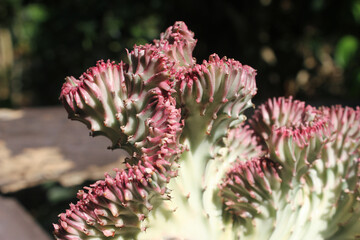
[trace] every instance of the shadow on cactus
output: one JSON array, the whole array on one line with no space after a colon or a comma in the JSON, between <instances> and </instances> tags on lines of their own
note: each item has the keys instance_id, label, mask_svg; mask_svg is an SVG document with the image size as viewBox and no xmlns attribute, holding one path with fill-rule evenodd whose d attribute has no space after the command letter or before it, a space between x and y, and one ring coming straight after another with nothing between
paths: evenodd
<instances>
[{"instance_id":1,"label":"shadow on cactus","mask_svg":"<svg viewBox=\"0 0 360 240\"><path fill-rule=\"evenodd\" d=\"M339 106L315 108L290 98L271 99L257 108L249 122L245 123L244 110L253 106L251 99L256 93L255 70L232 59L220 58L214 53L208 60L198 64L191 54L197 42L183 22L177 22L151 44L136 46L128 54L128 61L117 64L110 61L100 61L78 78L67 77L60 98L69 114L69 118L85 123L90 130L92 136L103 135L110 139L112 149L122 148L129 154L125 169L115 169L113 176L106 174L105 178L78 192L79 202L70 205L70 209L60 215L59 223L54 225L56 238L72 240L83 239L353 239L360 236L359 160L360 156L360 109Z\"/></svg>"}]
</instances>

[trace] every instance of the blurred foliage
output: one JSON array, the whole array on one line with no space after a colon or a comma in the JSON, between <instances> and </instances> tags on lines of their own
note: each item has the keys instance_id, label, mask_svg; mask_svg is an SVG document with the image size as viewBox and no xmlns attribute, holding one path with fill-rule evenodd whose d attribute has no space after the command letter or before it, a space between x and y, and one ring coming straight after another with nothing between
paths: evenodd
<instances>
[{"instance_id":1,"label":"blurred foliage","mask_svg":"<svg viewBox=\"0 0 360 240\"><path fill-rule=\"evenodd\" d=\"M333 99L359 101L360 91L360 30L360 0L307 0L301 1L281 0L234 1L228 0L218 1L214 0L198 1L151 0L147 1L134 0L108 1L84 0L60 1L30 0L1 0L0 5L0 27L11 32L13 53L14 57L13 64L7 66L7 74L0 74L0 86L7 86L12 94L7 100L0 96L0 106L29 106L58 104L58 96L65 76L70 75L77 77L89 67L94 65L97 60L110 58L116 61L124 60L126 48L131 48L135 44L143 44L149 42L177 20L184 20L199 41L195 54L198 60L206 59L213 52L236 59L257 69L258 73L257 81L259 89L257 99L262 100L268 97L284 95L293 95L297 98L315 101Z\"/></svg>"},{"instance_id":2,"label":"blurred foliage","mask_svg":"<svg viewBox=\"0 0 360 240\"><path fill-rule=\"evenodd\" d=\"M353 59L358 48L358 41L356 37L350 35L346 36L345 36L340 39L336 46L335 53L335 61L336 61L338 65L345 69Z\"/></svg>"}]
</instances>

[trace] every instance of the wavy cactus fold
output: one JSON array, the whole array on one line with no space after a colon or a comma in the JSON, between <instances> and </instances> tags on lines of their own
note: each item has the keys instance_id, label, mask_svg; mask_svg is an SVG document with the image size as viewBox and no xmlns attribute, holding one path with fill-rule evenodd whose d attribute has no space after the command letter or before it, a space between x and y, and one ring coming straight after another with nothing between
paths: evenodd
<instances>
[{"instance_id":1,"label":"wavy cactus fold","mask_svg":"<svg viewBox=\"0 0 360 240\"><path fill-rule=\"evenodd\" d=\"M59 216L59 223L54 225L55 238L72 240L87 239L203 239L211 240L230 239L356 239L360 234L360 109L337 106L316 108L294 99L282 97L270 99L256 109L253 115L247 123L244 111L253 105L251 99L256 93L255 70L235 60L213 54L201 64L197 64L192 52L197 42L193 34L183 22L176 22L151 44L135 46L133 50L127 52L127 63L118 63L100 61L79 78L67 77L60 97L71 119L85 123L90 130L92 136L103 135L110 139L112 149L125 149L129 155L125 162L125 169L115 169L115 177L105 173L105 178L80 191L78 195L79 201Z\"/></svg>"},{"instance_id":2,"label":"wavy cactus fold","mask_svg":"<svg viewBox=\"0 0 360 240\"><path fill-rule=\"evenodd\" d=\"M91 131L91 136L104 135L110 139L112 143L111 148L121 148L125 150L131 155L146 161L150 161L161 170L166 165L170 165L181 151L181 146L178 140L182 125L180 121L180 110L175 107L175 100L171 95L171 79L167 63L162 56L146 47L136 47L129 55L129 64L98 61L97 67L92 67L77 80L73 77L68 77L60 96L69 114L70 118L84 122Z\"/></svg>"},{"instance_id":3,"label":"wavy cactus fold","mask_svg":"<svg viewBox=\"0 0 360 240\"><path fill-rule=\"evenodd\" d=\"M223 144L224 147L215 152L221 155L226 161L235 162L237 159L241 161L246 161L258 157L263 157L266 153L265 149L261 145L257 136L254 131L248 124L242 123L235 127L228 130L226 137L222 139Z\"/></svg>"},{"instance_id":4,"label":"wavy cactus fold","mask_svg":"<svg viewBox=\"0 0 360 240\"><path fill-rule=\"evenodd\" d=\"M238 238L242 235L249 236L254 239L269 239L267 234L275 229L275 224L271 223L271 219L276 215L277 210L277 205L275 191L278 191L281 187L282 180L279 175L280 170L279 165L266 158L254 158L247 161L237 161L229 171L226 178L221 185L221 196L224 200L224 209L227 211L225 217L232 217L234 221L234 226L238 226ZM262 229L256 230L256 225L260 223L259 221L263 221Z\"/></svg>"},{"instance_id":5,"label":"wavy cactus fold","mask_svg":"<svg viewBox=\"0 0 360 240\"><path fill-rule=\"evenodd\" d=\"M178 94L178 102L182 108L183 116L185 120L185 129L182 135L189 138L195 146L197 141L202 141L203 134L207 134L213 142L224 136L231 124L235 125L245 120L245 116L242 115L243 111L252 106L251 98L255 95L257 91L255 81L256 71L250 67L232 59L228 59L224 58L220 59L218 55L214 54L209 57L209 61L203 61L203 64L195 66L185 71L181 71L177 73L177 78L176 87ZM193 128L198 128L195 132Z\"/></svg>"},{"instance_id":6,"label":"wavy cactus fold","mask_svg":"<svg viewBox=\"0 0 360 240\"><path fill-rule=\"evenodd\" d=\"M318 113L316 109L311 106L307 105L303 102L296 100L291 97L287 98L283 97L278 98L268 99L265 103L260 105L256 110L254 114L250 120L250 124L260 137L265 141L267 141L274 129L278 129L282 127L290 128L291 127L297 127L303 124L310 123Z\"/></svg>"},{"instance_id":7,"label":"wavy cactus fold","mask_svg":"<svg viewBox=\"0 0 360 240\"><path fill-rule=\"evenodd\" d=\"M359 155L360 147L360 108L358 107L355 109L348 107L342 107L339 105L335 106L327 107L320 107L320 111L329 118L330 126L331 131L334 133L336 139L333 146L338 156L345 154L350 155L354 153Z\"/></svg>"},{"instance_id":8,"label":"wavy cactus fold","mask_svg":"<svg viewBox=\"0 0 360 240\"><path fill-rule=\"evenodd\" d=\"M322 154L325 159L325 156L328 160L325 164L325 169L331 169L332 172L329 174L329 170L324 171L322 165L319 172L322 179L327 179L328 186L332 185L337 192L335 206L332 213L332 219L324 235L328 238L335 239L344 239L359 236L360 222L360 158L360 108L358 107L355 109L348 107L342 107L338 105L329 107L321 107L320 109L329 119L329 127L332 134L332 141L328 142ZM337 177L332 183L329 175L334 175Z\"/></svg>"},{"instance_id":9,"label":"wavy cactus fold","mask_svg":"<svg viewBox=\"0 0 360 240\"><path fill-rule=\"evenodd\" d=\"M100 239L104 238L115 239L130 239L135 235L141 231L145 231L147 227L146 218L151 210L158 207L163 200L168 199L169 190L165 186L166 178L156 173L155 169L150 165L147 167L141 164L134 166L127 165L127 170L116 170L116 175L114 178L107 174L105 180L99 181L87 188L87 192L81 190L78 194L79 202L75 205L70 205L70 209L60 215L60 225L54 225L55 231L55 236L61 239L67 239L71 240L80 239Z\"/></svg>"},{"instance_id":10,"label":"wavy cactus fold","mask_svg":"<svg viewBox=\"0 0 360 240\"><path fill-rule=\"evenodd\" d=\"M238 163L228 173L221 187L221 192L225 209L229 209L232 217L238 224L237 230L241 239L316 239L355 239L359 234L359 214L360 210L359 185L359 138L358 134L359 126L359 111L350 108L334 107L322 107L318 109L308 106L301 102L283 98L270 100L256 110L251 123L258 135L266 143L269 159L255 159L246 163ZM264 229L256 227L266 225L272 226ZM291 114L286 112L290 109L294 110ZM259 190L260 184L264 190ZM264 182L256 184L260 180ZM277 185L268 184L273 182Z\"/></svg>"},{"instance_id":11,"label":"wavy cactus fold","mask_svg":"<svg viewBox=\"0 0 360 240\"><path fill-rule=\"evenodd\" d=\"M183 66L187 67L192 66L196 63L196 61L192 54L196 44L197 40L194 39L194 33L188 30L188 29L184 22L178 21L174 25L169 27L165 32L161 34L160 40L154 40L155 46L175 63L176 66Z\"/></svg>"}]
</instances>

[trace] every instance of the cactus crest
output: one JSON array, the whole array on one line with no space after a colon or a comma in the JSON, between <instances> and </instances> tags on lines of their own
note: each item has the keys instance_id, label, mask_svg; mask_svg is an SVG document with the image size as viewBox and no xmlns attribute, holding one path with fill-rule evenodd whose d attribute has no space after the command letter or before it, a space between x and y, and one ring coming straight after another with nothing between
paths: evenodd
<instances>
[{"instance_id":1,"label":"cactus crest","mask_svg":"<svg viewBox=\"0 0 360 240\"><path fill-rule=\"evenodd\" d=\"M103 135L111 141L110 149L124 149L128 154L124 169L115 169L112 175L106 173L104 178L78 192L78 202L59 216L59 222L53 226L56 239L78 240L83 239L230 239L354 239L360 235L360 108L336 106L315 108L300 101L283 97L270 99L256 109L252 117L247 122L243 111L253 106L251 99L257 92L255 79L256 70L235 60L213 54L199 65L192 54L197 41L184 22L177 22L150 44L134 46L133 50L127 52L127 61L118 63L101 60L78 78L67 77L62 89L60 97L71 119L83 122L90 130L92 136Z\"/></svg>"}]
</instances>

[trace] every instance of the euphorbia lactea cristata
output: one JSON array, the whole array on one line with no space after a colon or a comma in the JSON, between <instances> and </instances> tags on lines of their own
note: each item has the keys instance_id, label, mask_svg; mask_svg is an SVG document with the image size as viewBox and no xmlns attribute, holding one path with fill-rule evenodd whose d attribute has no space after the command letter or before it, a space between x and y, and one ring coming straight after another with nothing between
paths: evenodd
<instances>
[{"instance_id":1,"label":"euphorbia lactea cristata","mask_svg":"<svg viewBox=\"0 0 360 240\"><path fill-rule=\"evenodd\" d=\"M91 131L91 136L103 135L111 139L111 149L122 148L129 154L124 169L115 169L114 177L106 174L105 179L98 181L78 194L79 202L70 205L70 209L60 215L59 223L54 225L57 239L242 239L353 239L360 235L359 159L360 155L360 109L344 108L339 106L315 108L298 101L282 98L270 100L257 109L247 125L243 111L252 106L251 99L256 93L255 70L232 59L220 58L215 54L201 64L197 64L192 54L196 41L184 23L177 22L151 44L136 47L128 55L128 63L99 62L79 78L68 77L62 89L61 98L71 118L85 123Z\"/></svg>"}]
</instances>

